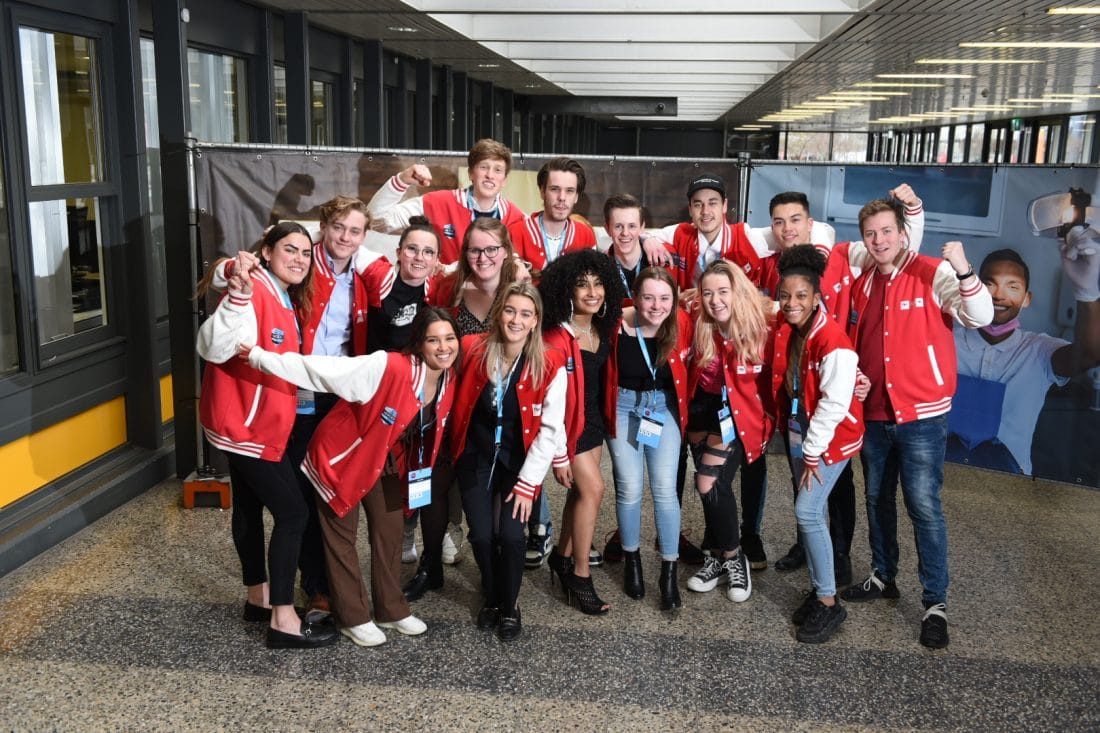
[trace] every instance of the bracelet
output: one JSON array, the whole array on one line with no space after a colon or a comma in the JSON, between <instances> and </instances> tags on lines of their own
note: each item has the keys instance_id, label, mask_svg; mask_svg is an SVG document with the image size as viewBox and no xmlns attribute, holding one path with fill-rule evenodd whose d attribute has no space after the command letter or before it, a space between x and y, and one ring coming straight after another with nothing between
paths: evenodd
<instances>
[{"instance_id":1,"label":"bracelet","mask_svg":"<svg viewBox=\"0 0 1100 733\"><path fill-rule=\"evenodd\" d=\"M974 269L971 267L966 273L960 274L955 272L955 277L961 282L974 275L975 275Z\"/></svg>"}]
</instances>

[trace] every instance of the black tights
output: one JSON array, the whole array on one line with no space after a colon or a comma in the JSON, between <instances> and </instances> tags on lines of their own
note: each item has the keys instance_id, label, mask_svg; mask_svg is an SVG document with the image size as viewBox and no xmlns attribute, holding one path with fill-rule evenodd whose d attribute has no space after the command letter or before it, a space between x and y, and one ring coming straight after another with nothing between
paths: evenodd
<instances>
[{"instance_id":1,"label":"black tights","mask_svg":"<svg viewBox=\"0 0 1100 733\"><path fill-rule=\"evenodd\" d=\"M740 544L737 516L737 501L733 489L733 481L741 464L743 450L739 440L725 447L707 445L708 435L690 446L696 470L696 485L699 490L703 507L707 533L711 542L711 549L725 554L736 550Z\"/></svg>"},{"instance_id":2,"label":"black tights","mask_svg":"<svg viewBox=\"0 0 1100 733\"><path fill-rule=\"evenodd\" d=\"M480 572L485 605L500 609L502 615L510 616L516 607L524 568L525 556L524 522L512 517L514 503L502 501L512 491L518 475L498 464L494 471L488 462L476 456L461 457L455 468L469 530L469 542Z\"/></svg>"}]
</instances>

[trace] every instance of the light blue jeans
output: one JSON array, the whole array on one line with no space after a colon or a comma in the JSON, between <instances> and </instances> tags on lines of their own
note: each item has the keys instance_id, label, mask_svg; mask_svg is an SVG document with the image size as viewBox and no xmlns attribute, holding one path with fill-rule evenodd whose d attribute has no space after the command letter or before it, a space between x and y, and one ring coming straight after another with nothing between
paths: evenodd
<instances>
[{"instance_id":1,"label":"light blue jeans","mask_svg":"<svg viewBox=\"0 0 1100 733\"><path fill-rule=\"evenodd\" d=\"M644 485L643 470L647 470L652 497L660 552L664 560L678 560L680 525L680 507L676 490L679 451L682 437L676 412L669 410L663 392L639 392L618 387L616 426L616 438L608 438L608 449L611 456L616 495L616 511L624 551L637 551L640 546L641 505ZM663 427L657 447L641 445L636 439L643 406L664 414Z\"/></svg>"},{"instance_id":2,"label":"light blue jeans","mask_svg":"<svg viewBox=\"0 0 1100 733\"><path fill-rule=\"evenodd\" d=\"M818 597L830 597L836 594L833 547L828 522L828 499L839 477L850 460L846 459L832 465L826 465L823 459L817 467L823 483L813 479L810 490L803 488L798 489L795 504L795 514L807 560L811 582ZM796 482L800 482L805 466L800 457L789 459Z\"/></svg>"}]
</instances>

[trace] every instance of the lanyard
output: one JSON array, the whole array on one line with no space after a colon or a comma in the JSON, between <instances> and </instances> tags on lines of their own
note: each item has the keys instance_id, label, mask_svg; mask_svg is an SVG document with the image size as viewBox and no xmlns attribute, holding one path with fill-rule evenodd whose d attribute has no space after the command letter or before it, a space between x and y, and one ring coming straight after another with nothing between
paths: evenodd
<instances>
[{"instance_id":1,"label":"lanyard","mask_svg":"<svg viewBox=\"0 0 1100 733\"><path fill-rule=\"evenodd\" d=\"M617 271L624 286L625 291L628 297L629 297L632 291L632 283L628 283L622 264L615 257L615 262ZM633 272L633 280L636 280L642 266L642 262L644 258L644 253L635 265Z\"/></svg>"},{"instance_id":2,"label":"lanyard","mask_svg":"<svg viewBox=\"0 0 1100 733\"><path fill-rule=\"evenodd\" d=\"M567 222L565 227L559 236L556 240L549 235L544 225L545 214L540 214L538 218L545 249L547 262L552 262L559 257L563 250L565 245L566 235L569 229L569 222ZM558 241L557 250L551 255L550 241Z\"/></svg>"},{"instance_id":3,"label":"lanyard","mask_svg":"<svg viewBox=\"0 0 1100 733\"><path fill-rule=\"evenodd\" d=\"M276 284L276 290L279 294L282 303L285 308L293 312L294 312L294 306L288 292L284 289ZM295 325L299 348L299 351L302 343L301 328L298 322L297 314L295 312L293 320Z\"/></svg>"},{"instance_id":4,"label":"lanyard","mask_svg":"<svg viewBox=\"0 0 1100 733\"><path fill-rule=\"evenodd\" d=\"M791 416L795 418L798 414L798 410L800 394L799 389L799 378L798 373L800 369L800 360L798 365L793 371L792 377L793 381L791 387L792 394L791 411Z\"/></svg>"},{"instance_id":5,"label":"lanyard","mask_svg":"<svg viewBox=\"0 0 1100 733\"><path fill-rule=\"evenodd\" d=\"M657 392L657 370L654 366L648 349L645 343L641 330L637 323L638 319L636 314L635 319L635 335L638 341L639 347L652 378L653 384L651 392Z\"/></svg>"},{"instance_id":6,"label":"lanyard","mask_svg":"<svg viewBox=\"0 0 1100 733\"><path fill-rule=\"evenodd\" d=\"M502 443L503 415L503 400L507 387L520 360L518 356L513 363L507 375L503 375L500 362L498 361L496 372L497 380L495 387L496 423L494 439L496 449L499 450Z\"/></svg>"}]
</instances>

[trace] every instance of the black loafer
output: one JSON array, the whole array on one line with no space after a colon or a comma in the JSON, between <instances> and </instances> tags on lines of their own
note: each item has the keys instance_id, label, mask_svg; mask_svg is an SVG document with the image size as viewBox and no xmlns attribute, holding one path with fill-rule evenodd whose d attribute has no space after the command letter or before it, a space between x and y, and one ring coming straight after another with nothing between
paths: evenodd
<instances>
[{"instance_id":1,"label":"black loafer","mask_svg":"<svg viewBox=\"0 0 1100 733\"><path fill-rule=\"evenodd\" d=\"M308 649L324 647L335 644L339 639L339 634L335 626L318 626L303 622L300 635L288 634L269 627L266 636L266 646L271 649Z\"/></svg>"},{"instance_id":2,"label":"black loafer","mask_svg":"<svg viewBox=\"0 0 1100 733\"><path fill-rule=\"evenodd\" d=\"M437 590L443 587L443 579L441 575L433 578L431 574L427 570L420 568L402 588L403 594L408 602L413 602L423 597L428 590Z\"/></svg>"},{"instance_id":3,"label":"black loafer","mask_svg":"<svg viewBox=\"0 0 1100 733\"><path fill-rule=\"evenodd\" d=\"M270 622L272 613L271 608L255 605L247 601L244 605L242 616L245 621L250 622Z\"/></svg>"},{"instance_id":4,"label":"black loafer","mask_svg":"<svg viewBox=\"0 0 1100 733\"><path fill-rule=\"evenodd\" d=\"M501 641L506 642L513 641L521 635L522 629L520 610L517 607L512 615L502 617L498 628L498 635Z\"/></svg>"},{"instance_id":5,"label":"black loafer","mask_svg":"<svg viewBox=\"0 0 1100 733\"><path fill-rule=\"evenodd\" d=\"M804 550L800 543L792 545L787 554L775 562L774 569L780 572L790 572L801 568L806 565L806 558Z\"/></svg>"},{"instance_id":6,"label":"black loafer","mask_svg":"<svg viewBox=\"0 0 1100 733\"><path fill-rule=\"evenodd\" d=\"M479 629L491 629L496 626L500 618L500 614L499 609L487 606L483 606L478 612L476 620L476 624Z\"/></svg>"}]
</instances>

